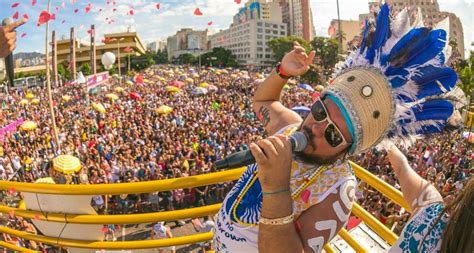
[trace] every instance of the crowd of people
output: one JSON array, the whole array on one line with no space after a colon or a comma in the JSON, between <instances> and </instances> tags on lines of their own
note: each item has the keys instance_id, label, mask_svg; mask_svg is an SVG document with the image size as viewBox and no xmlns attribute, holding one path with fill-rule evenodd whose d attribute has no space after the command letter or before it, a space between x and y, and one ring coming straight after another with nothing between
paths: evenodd
<instances>
[{"instance_id":1,"label":"crowd of people","mask_svg":"<svg viewBox=\"0 0 474 253\"><path fill-rule=\"evenodd\" d=\"M111 79L106 83L105 88L93 94L86 94L85 89L77 84L69 84L53 89L53 98L60 143L56 143L50 119L45 88L16 89L1 95L0 127L8 125L11 121L19 119L34 121L37 125L36 129L29 131L11 131L0 138L0 180L32 183L41 178L52 176L57 184L103 184L135 182L192 176L214 172L213 163L231 153L249 148L248 144L266 136L264 129L252 107L252 96L262 74L232 69L209 69L198 71L187 66L153 66L134 78L133 83ZM436 136L418 141L413 147L406 151L414 169L421 175L435 184L448 201L463 187L463 183L472 175L472 147L464 141L460 131ZM92 204L99 213L118 214L164 211L201 206L222 201L233 182L228 182L215 185L146 194L126 194L115 196L94 196ZM377 218L398 234L410 215L366 184L359 183L358 201ZM394 187L399 188L384 151L373 150L352 159ZM307 90L290 84L282 101L289 108L311 105L313 94ZM80 159L83 168L78 172L71 174L53 172L52 159L59 154L70 154ZM27 220L10 213L3 224L16 229L37 233L36 228ZM17 207L22 195L14 190L0 192L1 204ZM32 249L43 249L44 245L26 241L3 234L3 240ZM192 92L201 82L216 86L217 90L202 94ZM30 92L41 102L37 103L19 104ZM177 82L186 83L177 93L168 91L167 86ZM91 106L91 102L102 103L106 112L98 112ZM162 104L171 107L173 112L162 113L157 110ZM105 95L113 92L120 98L112 100ZM122 92L117 92L117 87L125 88Z\"/></svg>"}]
</instances>

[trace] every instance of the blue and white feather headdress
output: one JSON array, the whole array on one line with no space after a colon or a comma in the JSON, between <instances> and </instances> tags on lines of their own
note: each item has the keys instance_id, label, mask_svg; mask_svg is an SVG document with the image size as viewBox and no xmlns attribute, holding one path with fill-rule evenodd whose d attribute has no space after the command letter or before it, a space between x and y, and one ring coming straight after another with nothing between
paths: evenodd
<instances>
[{"instance_id":1,"label":"blue and white feather headdress","mask_svg":"<svg viewBox=\"0 0 474 253\"><path fill-rule=\"evenodd\" d=\"M333 81L322 93L337 104L342 111L353 140L351 153L359 153L381 143L385 144L394 143L409 145L419 136L439 132L445 127L448 121L455 111L454 102L462 97L463 93L453 92L457 82L457 74L453 69L444 65L450 53L447 31L439 27L432 28L422 27L421 13L412 26L410 20L406 10L401 11L396 17L391 18L388 5L384 3L376 19L375 29L366 21L363 37L360 48L349 55L346 60L337 65Z\"/></svg>"}]
</instances>

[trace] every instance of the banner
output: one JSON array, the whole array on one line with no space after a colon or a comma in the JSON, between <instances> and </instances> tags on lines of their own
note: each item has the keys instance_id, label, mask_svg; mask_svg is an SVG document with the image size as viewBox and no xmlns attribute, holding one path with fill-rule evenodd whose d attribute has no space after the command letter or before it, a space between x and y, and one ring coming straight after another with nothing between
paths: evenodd
<instances>
[{"instance_id":1,"label":"banner","mask_svg":"<svg viewBox=\"0 0 474 253\"><path fill-rule=\"evenodd\" d=\"M14 121L2 128L0 128L0 139L3 139L6 134L13 132L15 132L18 126L20 126L24 121L24 119L22 118L20 118Z\"/></svg>"},{"instance_id":2,"label":"banner","mask_svg":"<svg viewBox=\"0 0 474 253\"><path fill-rule=\"evenodd\" d=\"M109 74L108 71L104 71L106 72L99 73L95 75L91 75L86 77L88 90L89 89L91 89L106 83L107 82L109 78Z\"/></svg>"}]
</instances>

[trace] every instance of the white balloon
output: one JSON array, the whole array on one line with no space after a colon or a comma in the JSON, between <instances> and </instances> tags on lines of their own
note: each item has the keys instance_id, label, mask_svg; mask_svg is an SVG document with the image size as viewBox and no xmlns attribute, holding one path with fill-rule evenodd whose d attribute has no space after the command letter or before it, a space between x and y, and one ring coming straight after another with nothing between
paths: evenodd
<instances>
[{"instance_id":1,"label":"white balloon","mask_svg":"<svg viewBox=\"0 0 474 253\"><path fill-rule=\"evenodd\" d=\"M107 70L110 69L115 62L116 60L116 56L111 52L107 52L102 55L101 60L102 63Z\"/></svg>"}]
</instances>

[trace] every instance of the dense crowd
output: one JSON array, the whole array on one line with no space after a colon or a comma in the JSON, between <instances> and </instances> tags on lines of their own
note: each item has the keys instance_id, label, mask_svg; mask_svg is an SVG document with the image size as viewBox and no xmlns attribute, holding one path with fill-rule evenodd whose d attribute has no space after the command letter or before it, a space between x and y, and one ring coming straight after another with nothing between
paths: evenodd
<instances>
[{"instance_id":1,"label":"dense crowd","mask_svg":"<svg viewBox=\"0 0 474 253\"><path fill-rule=\"evenodd\" d=\"M0 112L0 128L19 118L36 122L38 126L34 131L15 131L7 134L0 139L0 180L24 182L34 182L38 179L52 176L57 183L68 184L104 184L147 181L191 176L214 172L213 163L228 154L248 148L248 144L265 136L265 131L252 108L252 99L260 74L230 69L226 70L207 69L199 72L187 67L167 66L156 66L135 77L135 82L112 80L107 83L105 90L86 96L85 89L75 84L69 84L53 89L53 95L60 145L55 142L50 121L45 88L33 88L28 90L11 90L9 95L3 94ZM449 201L462 188L463 184L472 174L472 150L462 138L460 132L443 134L419 141L406 151L414 169L437 186ZM99 213L119 214L171 210L205 205L222 201L233 183L229 182L215 185L146 194L125 194L117 196L94 196L92 204ZM366 185L361 182L358 201L386 225L399 232L410 215ZM352 159L395 187L399 187L384 152L374 150ZM59 154L70 154L79 158L83 166L81 172L70 174L53 172L51 159ZM311 106L312 94L306 90L291 84L282 97L285 107ZM36 233L35 228L27 221L10 214L5 222L11 227ZM21 198L21 194L11 190L0 192L0 198L4 205L16 206ZM34 249L41 249L41 245L17 239L4 234L3 240ZM201 83L207 83L216 86L218 90L198 95L191 91ZM19 105L27 93L32 93L40 100L39 104ZM165 87L178 80L188 83L178 92L169 92ZM100 113L90 106L90 102L101 102L107 112ZM156 109L163 105L173 108L173 112L162 114ZM106 93L115 93L120 99L114 100L107 98ZM123 87L125 92L115 92L116 87ZM70 99L63 99L66 94ZM142 78L146 81L136 81Z\"/></svg>"}]
</instances>

